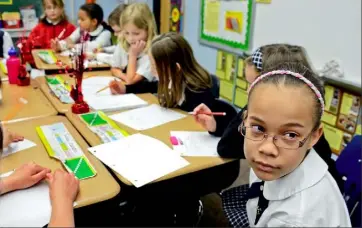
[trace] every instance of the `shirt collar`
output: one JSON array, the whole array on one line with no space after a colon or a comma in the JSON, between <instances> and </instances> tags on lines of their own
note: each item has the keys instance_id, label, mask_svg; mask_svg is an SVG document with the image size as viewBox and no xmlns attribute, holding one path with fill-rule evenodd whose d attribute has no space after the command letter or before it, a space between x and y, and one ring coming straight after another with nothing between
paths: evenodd
<instances>
[{"instance_id":1,"label":"shirt collar","mask_svg":"<svg viewBox=\"0 0 362 228\"><path fill-rule=\"evenodd\" d=\"M60 20L59 20L55 22L53 22L47 18L46 19L46 20L49 24L54 25L56 25L60 23Z\"/></svg>"},{"instance_id":2,"label":"shirt collar","mask_svg":"<svg viewBox=\"0 0 362 228\"><path fill-rule=\"evenodd\" d=\"M101 25L98 25L98 26L94 31L90 32L89 33L90 36L97 36L102 32L104 28L103 25L99 24Z\"/></svg>"},{"instance_id":3,"label":"shirt collar","mask_svg":"<svg viewBox=\"0 0 362 228\"><path fill-rule=\"evenodd\" d=\"M282 200L287 198L297 193L314 185L320 181L325 175L328 171L328 166L320 156L316 153L314 149L311 149L309 153L304 160L294 171L287 175L283 177L273 181L265 181L263 193L264 197L269 200ZM261 181L251 169L250 179L251 183Z\"/></svg>"}]
</instances>

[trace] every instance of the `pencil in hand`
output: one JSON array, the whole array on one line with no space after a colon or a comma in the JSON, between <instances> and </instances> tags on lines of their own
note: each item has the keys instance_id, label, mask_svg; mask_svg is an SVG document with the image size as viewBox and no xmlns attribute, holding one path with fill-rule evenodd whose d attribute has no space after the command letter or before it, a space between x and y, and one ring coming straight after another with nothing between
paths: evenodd
<instances>
[{"instance_id":1,"label":"pencil in hand","mask_svg":"<svg viewBox=\"0 0 362 228\"><path fill-rule=\"evenodd\" d=\"M202 114L206 115L219 116L226 116L226 112L197 112L199 113L194 112L190 112L187 114L194 115L198 115Z\"/></svg>"}]
</instances>

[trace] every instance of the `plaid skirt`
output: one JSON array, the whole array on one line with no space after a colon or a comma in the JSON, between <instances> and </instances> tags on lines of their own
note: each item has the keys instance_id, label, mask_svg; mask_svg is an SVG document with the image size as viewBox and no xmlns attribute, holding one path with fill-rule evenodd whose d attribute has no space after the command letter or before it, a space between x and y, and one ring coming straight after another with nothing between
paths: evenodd
<instances>
[{"instance_id":1,"label":"plaid skirt","mask_svg":"<svg viewBox=\"0 0 362 228\"><path fill-rule=\"evenodd\" d=\"M237 187L232 188L222 192L221 197L222 195L222 203L224 212L229 221L230 225L233 227L250 227L250 226L247 214L246 206L248 199L247 193L248 193L249 186L247 183L246 185L242 185Z\"/></svg>"}]
</instances>

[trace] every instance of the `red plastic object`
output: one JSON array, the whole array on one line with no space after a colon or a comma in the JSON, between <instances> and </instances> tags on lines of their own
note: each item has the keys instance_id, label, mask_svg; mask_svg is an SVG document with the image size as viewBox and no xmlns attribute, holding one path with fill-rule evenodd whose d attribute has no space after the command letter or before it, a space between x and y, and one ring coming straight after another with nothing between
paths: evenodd
<instances>
[{"instance_id":1,"label":"red plastic object","mask_svg":"<svg viewBox=\"0 0 362 228\"><path fill-rule=\"evenodd\" d=\"M84 54L85 47L85 43L90 37L88 33L83 33L81 37L81 45L80 52L75 55L75 65L73 75L75 79L75 88L73 85L71 90L70 95L75 102L72 106L72 112L76 114L80 114L89 112L89 107L87 103L83 100L82 88L82 84L83 74L85 69L84 68L85 52Z\"/></svg>"},{"instance_id":2,"label":"red plastic object","mask_svg":"<svg viewBox=\"0 0 362 228\"><path fill-rule=\"evenodd\" d=\"M17 85L20 86L26 86L30 85L30 77L27 71L26 70L26 69L25 65L21 65L19 69L19 75L17 79Z\"/></svg>"}]
</instances>

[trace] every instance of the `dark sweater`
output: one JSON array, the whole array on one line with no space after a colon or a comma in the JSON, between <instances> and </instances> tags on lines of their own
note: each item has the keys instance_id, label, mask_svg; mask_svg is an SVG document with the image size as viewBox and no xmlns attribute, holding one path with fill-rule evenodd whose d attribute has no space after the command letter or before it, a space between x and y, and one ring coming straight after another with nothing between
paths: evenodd
<instances>
[{"instance_id":1,"label":"dark sweater","mask_svg":"<svg viewBox=\"0 0 362 228\"><path fill-rule=\"evenodd\" d=\"M177 106L179 108L184 111L190 112L194 110L199 104L203 103L209 107L213 107L213 106L215 99L214 95L212 93L211 89L208 89L195 92L186 87L184 92L185 98L184 102L182 104ZM126 93L157 93L158 85L158 81L156 81L150 82L146 80L144 80L132 85L126 85Z\"/></svg>"},{"instance_id":2,"label":"dark sweater","mask_svg":"<svg viewBox=\"0 0 362 228\"><path fill-rule=\"evenodd\" d=\"M244 138L238 130L238 128L242 122L242 116L243 110L247 107L244 107L233 119L227 118L227 120L219 118L219 122L216 118L217 128L216 132L210 134L218 136L222 135L222 137L218 144L217 150L220 156L226 158L232 158L245 159L243 147L244 143ZM343 183L341 178L336 168L335 161L331 159L332 152L328 143L323 134L319 140L315 145L314 148L318 155L325 161L329 168L328 169L330 173L336 181L341 191L343 190ZM225 123L229 122L228 125Z\"/></svg>"}]
</instances>

